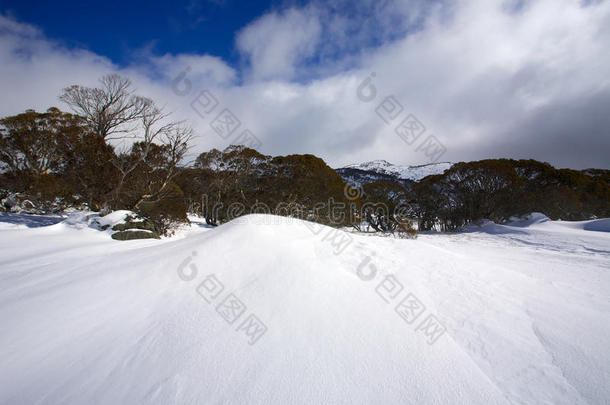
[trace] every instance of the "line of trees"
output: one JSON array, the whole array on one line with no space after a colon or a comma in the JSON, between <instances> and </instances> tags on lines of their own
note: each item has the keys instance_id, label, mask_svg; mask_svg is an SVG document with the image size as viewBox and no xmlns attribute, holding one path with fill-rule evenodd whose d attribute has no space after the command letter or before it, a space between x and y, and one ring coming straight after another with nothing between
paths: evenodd
<instances>
[{"instance_id":1,"label":"line of trees","mask_svg":"<svg viewBox=\"0 0 610 405\"><path fill-rule=\"evenodd\" d=\"M575 220L583 220L602 217L610 217L610 170L581 171L566 169L557 169L548 164L532 160L492 159L474 162L460 163L454 165L442 175L428 176L413 186L416 214L419 221L419 230L431 230L452 231L478 220L487 219L500 223L507 221L513 216L519 216L532 212L541 212L552 219Z\"/></svg>"},{"instance_id":2,"label":"line of trees","mask_svg":"<svg viewBox=\"0 0 610 405\"><path fill-rule=\"evenodd\" d=\"M312 155L268 156L242 146L231 146L222 151L216 149L200 154L192 166L186 168L183 163L193 137L193 131L182 122L172 120L170 115L151 100L136 94L130 81L118 75L108 75L101 78L99 87L70 86L59 97L73 112L67 113L53 107L44 112L29 111L0 120L0 193L6 210L18 203L38 213L63 210L69 207L87 208L104 212L120 209L131 210L149 220L158 234L169 234L175 224L187 221L187 211L200 213L210 225L217 225L253 211L291 216L334 226L351 226L358 230L413 236L414 222L419 230L452 231L477 220L488 219L499 222L534 211L541 212L554 219L578 220L610 216L610 171L595 169L580 171L554 168L550 165L532 160L495 159L455 164L441 175L429 176L407 188L398 181L385 180L367 184L357 190L351 189L340 176L321 159Z\"/></svg>"},{"instance_id":3,"label":"line of trees","mask_svg":"<svg viewBox=\"0 0 610 405\"><path fill-rule=\"evenodd\" d=\"M234 145L220 151L215 149L201 154L196 160L193 167L185 170L177 180L189 200L192 211L200 212L209 224L216 225L241 215L253 212L276 213L280 215L297 217L320 223L338 226L349 226L348 200L344 193L345 184L340 176L321 159L312 155L267 156L247 147Z\"/></svg>"}]
</instances>

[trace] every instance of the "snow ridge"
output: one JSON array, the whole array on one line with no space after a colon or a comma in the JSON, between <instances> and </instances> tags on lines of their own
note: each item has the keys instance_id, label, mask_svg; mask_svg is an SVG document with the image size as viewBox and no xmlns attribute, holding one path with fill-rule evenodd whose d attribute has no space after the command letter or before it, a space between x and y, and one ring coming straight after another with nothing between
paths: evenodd
<instances>
[{"instance_id":1,"label":"snow ridge","mask_svg":"<svg viewBox=\"0 0 610 405\"><path fill-rule=\"evenodd\" d=\"M448 162L432 163L430 164L409 166L395 165L385 160L375 160L367 162L349 165L337 170L348 169L353 169L365 171L369 171L385 175L396 177L403 180L419 181L425 177L431 175L441 174L452 166L452 163Z\"/></svg>"}]
</instances>

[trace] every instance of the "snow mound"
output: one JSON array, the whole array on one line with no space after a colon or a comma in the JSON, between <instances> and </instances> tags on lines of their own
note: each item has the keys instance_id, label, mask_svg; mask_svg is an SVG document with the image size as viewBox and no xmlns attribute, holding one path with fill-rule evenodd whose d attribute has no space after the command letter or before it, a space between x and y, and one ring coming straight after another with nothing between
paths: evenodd
<instances>
[{"instance_id":1,"label":"snow mound","mask_svg":"<svg viewBox=\"0 0 610 405\"><path fill-rule=\"evenodd\" d=\"M342 232L326 227L316 227L317 236L303 221L281 219L269 224L269 217L252 215L189 239L159 244L153 249L135 249L101 256L95 247L82 248L83 263L59 261L62 255L57 251L34 263L0 295L3 305L0 311L6 332L0 337L3 383L0 392L0 402L60 402L68 397L80 402L131 403L372 403L398 403L410 398L429 403L438 402L505 403L501 394L463 350L448 335L429 346L425 335L401 321L376 293L373 285L360 279L355 272L360 258L337 254L332 244L322 240L327 232ZM255 343L239 326L248 319L259 319L268 330ZM246 309L235 321L229 310L226 314L218 305L234 296ZM224 287L217 297L205 288L216 284ZM414 286L422 300L426 299L425 288ZM15 263L8 268L14 273L25 266ZM89 213L69 220L82 223ZM21 293L27 284L28 295Z\"/></svg>"},{"instance_id":2,"label":"snow mound","mask_svg":"<svg viewBox=\"0 0 610 405\"><path fill-rule=\"evenodd\" d=\"M511 218L511 221L505 224L498 224L488 220L482 220L474 224L467 225L463 230L465 232L483 232L496 235L505 234L527 234L526 228L555 232L560 232L569 233L573 231L581 231L610 232L610 218L582 221L553 221L542 213L531 213L519 218L515 217Z\"/></svg>"},{"instance_id":3,"label":"snow mound","mask_svg":"<svg viewBox=\"0 0 610 405\"><path fill-rule=\"evenodd\" d=\"M533 225L540 224L551 220L546 215L537 212L533 212L524 216L520 218L512 218L513 220L506 225L517 227L528 227Z\"/></svg>"},{"instance_id":4,"label":"snow mound","mask_svg":"<svg viewBox=\"0 0 610 405\"><path fill-rule=\"evenodd\" d=\"M465 232L482 232L493 235L510 234L525 234L525 232L514 228L517 227L524 227L527 225L522 225L510 226L499 224L489 220L481 220L476 223L470 224L464 227L462 231Z\"/></svg>"},{"instance_id":5,"label":"snow mound","mask_svg":"<svg viewBox=\"0 0 610 405\"><path fill-rule=\"evenodd\" d=\"M606 218L604 219L603 219L588 221L584 224L583 228L584 230L602 232L610 232L610 218Z\"/></svg>"},{"instance_id":6,"label":"snow mound","mask_svg":"<svg viewBox=\"0 0 610 405\"><path fill-rule=\"evenodd\" d=\"M117 210L103 216L99 212L87 211L77 211L70 213L66 219L57 226L66 226L79 229L89 228L100 231L106 231L106 233L111 234L115 233L113 226L120 224L124 224L129 217L129 223L141 222L145 220L137 217L137 214L128 210ZM152 231L144 229L134 229L134 231L152 233ZM133 229L123 229L128 231Z\"/></svg>"},{"instance_id":7,"label":"snow mound","mask_svg":"<svg viewBox=\"0 0 610 405\"><path fill-rule=\"evenodd\" d=\"M610 390L605 384L610 362L607 290L610 286L607 268L610 252L605 251L610 235L572 229L576 239L523 227L524 235L474 233L450 235L422 235L417 241L359 236L303 221L263 215L249 215L211 230L197 226L179 238L115 243L89 227L61 226L0 230L0 317L4 331L0 335L0 403L228 403L232 404L303 403L464 403L473 404L538 403L608 403ZM433 332L424 325L434 317L440 329ZM88 221L86 212L76 223Z\"/></svg>"},{"instance_id":8,"label":"snow mound","mask_svg":"<svg viewBox=\"0 0 610 405\"><path fill-rule=\"evenodd\" d=\"M78 229L82 228L87 227L91 224L93 220L100 217L99 213L91 211L74 211L68 215L68 216L63 222L64 225L68 225L74 227Z\"/></svg>"}]
</instances>

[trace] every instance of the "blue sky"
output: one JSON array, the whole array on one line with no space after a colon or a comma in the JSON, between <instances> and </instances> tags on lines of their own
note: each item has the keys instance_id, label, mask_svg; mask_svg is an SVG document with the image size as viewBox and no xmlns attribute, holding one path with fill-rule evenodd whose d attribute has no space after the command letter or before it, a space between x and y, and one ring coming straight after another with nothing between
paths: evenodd
<instances>
[{"instance_id":1,"label":"blue sky","mask_svg":"<svg viewBox=\"0 0 610 405\"><path fill-rule=\"evenodd\" d=\"M221 57L235 66L238 62L238 56L234 49L235 32L270 9L279 6L278 2L270 1L250 1L222 0L212 1L178 0L167 2L136 0L132 1L122 1L110 0L94 2L70 0L55 1L51 6L46 2L26 0L8 1L0 1L1 12L12 16L18 20L33 24L41 28L49 38L59 40L67 46L84 48L108 57L117 64L126 65L134 58L134 53L142 49L148 49L158 54L173 53L209 53Z\"/></svg>"},{"instance_id":2,"label":"blue sky","mask_svg":"<svg viewBox=\"0 0 610 405\"><path fill-rule=\"evenodd\" d=\"M434 137L447 149L441 160L452 162L502 157L538 159L563 168L610 167L610 21L610 1L538 0L280 0L269 2L238 2L234 0L171 1L166 3L137 1L61 2L0 1L0 88L6 97L0 98L0 115L16 114L28 108L43 110L53 105L66 109L57 99L63 88L72 84L96 86L101 75L115 72L130 78L141 95L148 96L192 125L198 138L193 153L229 146L236 137L218 137L208 121L215 117L203 117L192 108L194 100L203 89L214 95L220 109L230 109L241 123L240 131L247 129L261 139L260 151L266 154L312 153L325 159L332 167L378 159L400 164L424 164L429 162L420 141ZM412 115L426 130L418 141L407 142L396 133L398 124ZM369 77L376 91L374 101L363 101L357 90ZM173 85L184 71L190 87L186 95L177 94ZM389 104L394 103L396 116L385 120L380 116Z\"/></svg>"}]
</instances>

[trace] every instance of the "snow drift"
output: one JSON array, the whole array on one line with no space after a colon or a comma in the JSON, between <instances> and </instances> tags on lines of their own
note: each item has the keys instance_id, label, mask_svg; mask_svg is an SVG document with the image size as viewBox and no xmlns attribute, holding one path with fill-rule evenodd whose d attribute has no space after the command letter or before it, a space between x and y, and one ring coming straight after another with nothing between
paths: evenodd
<instances>
[{"instance_id":1,"label":"snow drift","mask_svg":"<svg viewBox=\"0 0 610 405\"><path fill-rule=\"evenodd\" d=\"M113 242L107 233L65 222L37 228L16 224L0 226L0 315L3 330L0 336L0 403L421 403L602 403L610 401L610 371L609 234L542 221L530 226L508 226L514 233L473 232L453 235L422 235L417 241L359 236L300 221L255 214L211 230L199 224L171 239ZM400 313L398 305L409 297L420 306L410 314ZM440 321L435 336L421 324L428 318Z\"/></svg>"}]
</instances>

